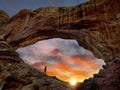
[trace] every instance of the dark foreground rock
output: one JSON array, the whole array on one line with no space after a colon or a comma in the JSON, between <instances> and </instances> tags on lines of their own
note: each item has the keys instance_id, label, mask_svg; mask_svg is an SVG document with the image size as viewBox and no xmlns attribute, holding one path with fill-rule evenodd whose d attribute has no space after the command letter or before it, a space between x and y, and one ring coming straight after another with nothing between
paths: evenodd
<instances>
[{"instance_id":1,"label":"dark foreground rock","mask_svg":"<svg viewBox=\"0 0 120 90\"><path fill-rule=\"evenodd\" d=\"M101 59L105 60L105 62L109 64L103 68L106 70L101 70L98 75L95 75L94 78L86 81L81 85L81 87L85 87L85 90L100 90L98 89L104 90L108 89L109 90L118 90L120 84L119 80L120 80L119 74L120 70L119 57L120 59L120 0L89 0L89 1L83 4L71 7L52 7L40 8L33 11L25 9L21 11L12 17L10 18L6 12L0 10L0 40L5 40L5 42L0 42L0 89L3 90L69 90L69 88L62 82L53 78L44 75L31 67L27 65L20 59L18 54L14 51L19 48L22 47L32 44L33 44L38 41L53 38L76 39L80 45L89 50L93 52L95 56Z\"/></svg>"},{"instance_id":2,"label":"dark foreground rock","mask_svg":"<svg viewBox=\"0 0 120 90\"><path fill-rule=\"evenodd\" d=\"M120 59L117 58L113 60L113 62L106 63L108 64L102 67L104 68L98 72L100 73L94 75L94 78L90 78L90 79L84 81L77 89L78 90L119 90L120 88Z\"/></svg>"},{"instance_id":3,"label":"dark foreground rock","mask_svg":"<svg viewBox=\"0 0 120 90\"><path fill-rule=\"evenodd\" d=\"M23 62L21 58L19 58L19 56L12 48L9 44L4 41L0 41L0 90L71 90L67 85L67 84L61 81L56 78L52 77L50 77L42 73L31 67Z\"/></svg>"}]
</instances>

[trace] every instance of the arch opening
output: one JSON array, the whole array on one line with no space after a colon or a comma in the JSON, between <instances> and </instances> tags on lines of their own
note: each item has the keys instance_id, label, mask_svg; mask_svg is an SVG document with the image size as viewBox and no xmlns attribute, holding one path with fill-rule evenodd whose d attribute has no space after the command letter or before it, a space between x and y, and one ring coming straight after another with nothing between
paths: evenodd
<instances>
[{"instance_id":1,"label":"arch opening","mask_svg":"<svg viewBox=\"0 0 120 90\"><path fill-rule=\"evenodd\" d=\"M54 76L55 76L61 80L67 82L68 82L71 80L76 80L76 82L81 82L88 78L93 77L93 74L98 73L98 72L102 67L103 63L104 64L106 63L101 59L96 58L91 51L84 49L81 45L80 47L76 40L72 40L56 38L52 38L54 39L51 39L39 41L36 43L32 45L27 46L23 48L20 48L16 50L20 55L20 56L24 61L25 62L35 68L42 72L43 72L45 66L47 65L47 75Z\"/></svg>"}]
</instances>

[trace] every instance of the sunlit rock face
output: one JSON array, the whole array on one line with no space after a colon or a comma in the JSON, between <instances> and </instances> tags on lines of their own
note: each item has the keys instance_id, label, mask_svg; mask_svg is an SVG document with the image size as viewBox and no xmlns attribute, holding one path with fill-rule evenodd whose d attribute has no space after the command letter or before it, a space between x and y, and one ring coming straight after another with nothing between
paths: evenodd
<instances>
[{"instance_id":1,"label":"sunlit rock face","mask_svg":"<svg viewBox=\"0 0 120 90\"><path fill-rule=\"evenodd\" d=\"M5 12L1 10L0 11L0 27L9 20L9 15Z\"/></svg>"},{"instance_id":2,"label":"sunlit rock face","mask_svg":"<svg viewBox=\"0 0 120 90\"><path fill-rule=\"evenodd\" d=\"M9 19L6 13L0 13L0 26L1 24L0 31L0 39L4 39L15 49L29 45L34 43L40 40L44 40L45 39L58 37L71 39L76 39L80 45L88 49L94 53L98 58L101 58L108 62L114 61L117 57L119 61L120 55L120 47L119 49L120 43L120 34L119 36L120 30L119 31L120 25L120 7L119 5L120 1L118 0L91 0L88 2L74 7L58 8L51 7L45 8L37 9L33 11L27 10L23 10L11 18ZM11 85L7 79L0 76L0 83L7 85L6 84L2 82L6 80L10 85ZM5 65L0 65L0 67L5 68L1 70L1 72L5 71L7 67L6 64L10 63L5 61ZM11 57L15 56L14 55L13 53L10 57ZM18 62L21 66L23 63ZM28 69L31 67L24 66ZM110 69L111 71L109 71L112 75L112 70ZM107 82L103 84L107 86ZM108 75L107 74L107 70L104 74ZM106 76L105 78L103 79L108 80ZM113 69L114 71L115 67L111 65L114 69ZM17 75L16 71L14 75ZM117 72L113 72L117 74L119 73ZM117 87L115 86L112 84L113 87ZM1 58L0 62L2 62ZM20 65L16 65L16 67L18 66ZM62 89L58 89L56 90L60 90ZM95 81L99 82L98 80ZM13 82L12 85L14 85ZM101 79L100 77L99 80Z\"/></svg>"},{"instance_id":3,"label":"sunlit rock face","mask_svg":"<svg viewBox=\"0 0 120 90\"><path fill-rule=\"evenodd\" d=\"M58 37L71 39L70 38L76 39L79 43L80 45L88 49L94 53L98 58L101 58L107 61L111 61L113 58L118 57L120 56L119 49L120 43L120 34L119 36L120 30L119 31L120 23L119 25L120 19L120 15L119 11L120 9L119 4L119 0L114 1L114 0L92 0L88 2L77 6L71 7L60 8L54 7L40 8L33 11L28 10L26 9L21 11L14 16L8 21L4 24L2 25L2 29L0 30L0 34L8 33L6 37L7 41L11 45L16 49L27 45L35 43L37 41L45 39Z\"/></svg>"}]
</instances>

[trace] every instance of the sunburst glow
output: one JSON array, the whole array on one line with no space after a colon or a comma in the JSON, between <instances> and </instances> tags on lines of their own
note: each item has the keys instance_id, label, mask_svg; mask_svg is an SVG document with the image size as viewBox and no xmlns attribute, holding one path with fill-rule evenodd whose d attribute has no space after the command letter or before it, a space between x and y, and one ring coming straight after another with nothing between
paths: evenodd
<instances>
[{"instance_id":1,"label":"sunburst glow","mask_svg":"<svg viewBox=\"0 0 120 90\"><path fill-rule=\"evenodd\" d=\"M77 82L75 79L71 79L73 80L70 80L70 84L73 86L74 86L78 83Z\"/></svg>"},{"instance_id":2,"label":"sunburst glow","mask_svg":"<svg viewBox=\"0 0 120 90\"><path fill-rule=\"evenodd\" d=\"M95 58L93 54L90 51L86 50L77 43L77 41L73 40L66 40L58 38L55 39L45 40L35 43L37 44L32 45L22 48L18 49L17 51L20 55L23 60L28 64L41 71L42 72L43 72L46 65L47 65L47 69L46 74L50 76L56 76L57 78L66 82L71 82L71 86L75 85L76 82L81 82L88 78L93 76L93 74L98 72L101 67L102 69L103 62L104 64L103 60Z\"/></svg>"}]
</instances>

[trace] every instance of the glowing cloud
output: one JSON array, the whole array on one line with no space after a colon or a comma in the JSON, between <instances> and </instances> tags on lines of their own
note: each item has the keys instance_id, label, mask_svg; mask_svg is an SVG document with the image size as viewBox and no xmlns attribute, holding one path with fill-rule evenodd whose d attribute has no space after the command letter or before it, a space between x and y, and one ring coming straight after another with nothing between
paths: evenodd
<instances>
[{"instance_id":1,"label":"glowing cloud","mask_svg":"<svg viewBox=\"0 0 120 90\"><path fill-rule=\"evenodd\" d=\"M77 42L74 40L68 40L56 39L53 39L49 40L45 40L29 46L24 48L18 49L17 52L20 53L21 59L22 57L24 61L29 64L36 68L42 72L43 72L45 65L49 66L48 67L47 70L47 74L53 76L55 76L62 80L66 81L70 81L71 78L73 78L79 82L83 81L85 79L93 76L93 73L97 73L103 64L102 60L99 59L99 60L95 58L91 52L86 50L79 46Z\"/></svg>"}]
</instances>

